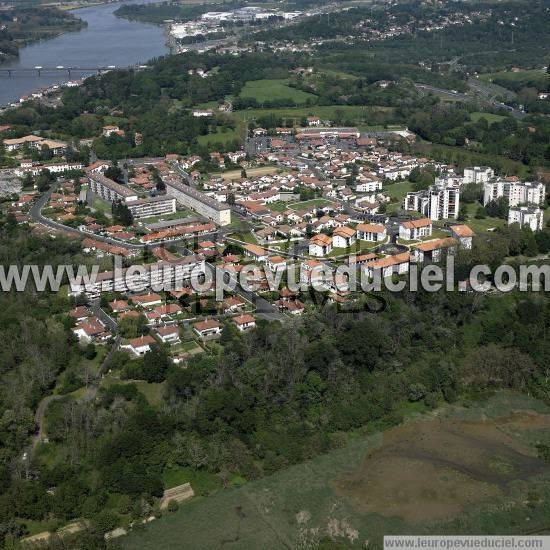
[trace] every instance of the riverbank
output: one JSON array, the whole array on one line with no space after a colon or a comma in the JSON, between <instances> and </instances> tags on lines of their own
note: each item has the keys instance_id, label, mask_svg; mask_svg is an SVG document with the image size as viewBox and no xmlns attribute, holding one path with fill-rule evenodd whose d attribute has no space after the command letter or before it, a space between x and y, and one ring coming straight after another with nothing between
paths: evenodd
<instances>
[{"instance_id":1,"label":"riverbank","mask_svg":"<svg viewBox=\"0 0 550 550\"><path fill-rule=\"evenodd\" d=\"M117 2L93 3L95 4L86 3L86 7L75 9L70 12L56 12L80 20L85 24L76 32L63 32L49 40L39 41L20 48L18 57L12 56L1 65L4 74L0 75L0 105L9 105L34 92L70 80L79 79L96 73L95 68L114 66L121 68L145 63L150 59L169 53L165 43L163 27L117 18L113 13L122 3ZM31 70L37 66L48 68L64 67L87 68L92 70L79 71L73 70L70 76L64 71L44 71L39 75ZM10 77L5 69L12 71ZM84 0L76 0L81 4Z\"/></svg>"},{"instance_id":2,"label":"riverbank","mask_svg":"<svg viewBox=\"0 0 550 550\"><path fill-rule=\"evenodd\" d=\"M16 61L19 57L19 51L26 46L46 40L50 40L66 33L82 30L87 26L86 22L71 13L64 12L55 7L45 6L31 9L15 7L5 12L11 20L4 23L6 27L5 38L0 39L0 51L4 55L0 55L0 66Z\"/></svg>"}]
</instances>

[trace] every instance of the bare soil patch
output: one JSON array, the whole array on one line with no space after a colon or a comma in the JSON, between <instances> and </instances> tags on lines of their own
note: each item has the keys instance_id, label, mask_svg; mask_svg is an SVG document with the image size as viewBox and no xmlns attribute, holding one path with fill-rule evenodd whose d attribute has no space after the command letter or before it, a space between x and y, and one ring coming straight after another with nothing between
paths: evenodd
<instances>
[{"instance_id":1,"label":"bare soil patch","mask_svg":"<svg viewBox=\"0 0 550 550\"><path fill-rule=\"evenodd\" d=\"M373 512L386 517L397 516L409 522L437 520L458 515L474 504L493 500L507 493L511 483L538 475L548 469L548 464L536 457L535 451L513 435L514 431L546 428L550 427L550 415L540 415L531 411L513 412L505 418L472 422L447 419L416 421L392 429L384 433L382 445L368 454L359 470L341 475L332 484L337 494L352 499L355 505L368 512Z\"/></svg>"}]
</instances>

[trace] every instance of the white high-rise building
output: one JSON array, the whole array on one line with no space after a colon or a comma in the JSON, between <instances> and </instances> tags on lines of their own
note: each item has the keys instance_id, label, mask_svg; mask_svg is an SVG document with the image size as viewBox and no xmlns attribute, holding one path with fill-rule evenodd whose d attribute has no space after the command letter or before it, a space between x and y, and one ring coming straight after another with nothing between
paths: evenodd
<instances>
[{"instance_id":1,"label":"white high-rise building","mask_svg":"<svg viewBox=\"0 0 550 550\"><path fill-rule=\"evenodd\" d=\"M494 178L495 174L493 169L489 167L483 166L476 166L472 167L464 168L464 175L463 182L464 184L475 183L485 183L489 181Z\"/></svg>"},{"instance_id":2,"label":"white high-rise building","mask_svg":"<svg viewBox=\"0 0 550 550\"><path fill-rule=\"evenodd\" d=\"M544 203L546 192L545 184L538 182L522 182L515 180L509 180L497 179L484 183L484 205L503 197L507 199L510 207L529 204L538 206Z\"/></svg>"},{"instance_id":3,"label":"white high-rise building","mask_svg":"<svg viewBox=\"0 0 550 550\"><path fill-rule=\"evenodd\" d=\"M460 189L454 186L448 187L440 185L435 185L424 191L408 193L404 199L403 206L404 210L410 210L417 211L434 221L444 219L456 219L459 213Z\"/></svg>"},{"instance_id":4,"label":"white high-rise building","mask_svg":"<svg viewBox=\"0 0 550 550\"><path fill-rule=\"evenodd\" d=\"M527 226L533 231L543 230L544 212L539 208L531 206L523 206L509 209L508 224L518 223L522 227Z\"/></svg>"}]
</instances>

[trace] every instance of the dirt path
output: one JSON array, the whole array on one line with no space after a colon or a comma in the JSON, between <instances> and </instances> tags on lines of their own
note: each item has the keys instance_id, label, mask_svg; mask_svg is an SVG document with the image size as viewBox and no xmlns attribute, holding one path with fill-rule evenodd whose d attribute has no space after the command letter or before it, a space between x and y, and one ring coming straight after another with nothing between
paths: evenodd
<instances>
[{"instance_id":1,"label":"dirt path","mask_svg":"<svg viewBox=\"0 0 550 550\"><path fill-rule=\"evenodd\" d=\"M66 396L58 394L50 394L42 399L38 405L35 414L35 424L38 428L37 433L32 436L31 442L23 454L22 461L30 461L34 455L37 445L47 437L45 430L45 415L48 408L51 403ZM82 399L87 400L94 399L100 386L102 375L106 373L113 355L119 348L121 341L120 336L117 336L111 348L105 357L99 369L97 377L93 379L88 386Z\"/></svg>"}]
</instances>

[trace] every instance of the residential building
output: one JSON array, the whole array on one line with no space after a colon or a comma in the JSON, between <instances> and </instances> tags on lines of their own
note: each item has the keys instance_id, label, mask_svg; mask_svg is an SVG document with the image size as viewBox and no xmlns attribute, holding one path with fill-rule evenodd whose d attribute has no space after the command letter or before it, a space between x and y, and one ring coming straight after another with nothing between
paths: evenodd
<instances>
[{"instance_id":1,"label":"residential building","mask_svg":"<svg viewBox=\"0 0 550 550\"><path fill-rule=\"evenodd\" d=\"M128 187L120 184L108 178L101 173L89 173L90 190L105 200L112 202L119 200L126 202L137 201L138 197L136 192Z\"/></svg>"},{"instance_id":2,"label":"residential building","mask_svg":"<svg viewBox=\"0 0 550 550\"><path fill-rule=\"evenodd\" d=\"M78 340L88 343L100 340L106 340L111 336L105 327L97 317L91 317L80 322L72 329L74 334L80 339Z\"/></svg>"},{"instance_id":3,"label":"residential building","mask_svg":"<svg viewBox=\"0 0 550 550\"><path fill-rule=\"evenodd\" d=\"M224 313L231 313L242 310L246 304L245 300L241 296L235 295L237 296L231 296L223 300L223 309Z\"/></svg>"},{"instance_id":4,"label":"residential building","mask_svg":"<svg viewBox=\"0 0 550 550\"><path fill-rule=\"evenodd\" d=\"M268 256L269 256L269 252L263 248L257 245L251 244L247 244L243 246L245 256L250 257L259 262L267 260Z\"/></svg>"},{"instance_id":5,"label":"residential building","mask_svg":"<svg viewBox=\"0 0 550 550\"><path fill-rule=\"evenodd\" d=\"M172 197L162 196L156 196L143 199L139 199L134 201L127 201L126 203L134 218L143 218L171 214L176 212L176 199Z\"/></svg>"},{"instance_id":6,"label":"residential building","mask_svg":"<svg viewBox=\"0 0 550 550\"><path fill-rule=\"evenodd\" d=\"M287 260L281 256L277 255L269 256L266 261L266 265L273 271L284 271L287 267Z\"/></svg>"},{"instance_id":7,"label":"residential building","mask_svg":"<svg viewBox=\"0 0 550 550\"><path fill-rule=\"evenodd\" d=\"M450 227L452 237L458 241L461 248L468 249L472 249L473 238L475 234L469 226L465 225L455 225Z\"/></svg>"},{"instance_id":8,"label":"residential building","mask_svg":"<svg viewBox=\"0 0 550 550\"><path fill-rule=\"evenodd\" d=\"M150 294L136 295L131 298L132 302L137 306L144 307L151 307L159 305L163 303L162 297L158 294L152 293Z\"/></svg>"},{"instance_id":9,"label":"residential building","mask_svg":"<svg viewBox=\"0 0 550 550\"><path fill-rule=\"evenodd\" d=\"M348 248L355 242L356 238L356 230L345 226L343 226L335 229L332 236L333 242L333 246L336 248Z\"/></svg>"},{"instance_id":10,"label":"residential building","mask_svg":"<svg viewBox=\"0 0 550 550\"><path fill-rule=\"evenodd\" d=\"M407 194L403 202L403 206L404 210L410 210L419 212L434 221L438 220L451 218L456 219L459 213L460 191L458 187L441 185L433 185L429 189L418 192L411 192Z\"/></svg>"},{"instance_id":11,"label":"residential building","mask_svg":"<svg viewBox=\"0 0 550 550\"><path fill-rule=\"evenodd\" d=\"M244 314L233 318L232 320L236 326L239 331L245 331L252 328L256 326L255 320L253 316L249 314Z\"/></svg>"},{"instance_id":12,"label":"residential building","mask_svg":"<svg viewBox=\"0 0 550 550\"><path fill-rule=\"evenodd\" d=\"M522 206L522 207L509 208L508 224L518 223L522 227L526 226L530 227L532 231L542 230L544 225L544 211L539 208L532 206Z\"/></svg>"},{"instance_id":13,"label":"residential building","mask_svg":"<svg viewBox=\"0 0 550 550\"><path fill-rule=\"evenodd\" d=\"M463 184L477 183L485 183L496 177L493 169L489 167L483 166L475 166L473 167L469 167L464 169L464 173Z\"/></svg>"},{"instance_id":14,"label":"residential building","mask_svg":"<svg viewBox=\"0 0 550 550\"><path fill-rule=\"evenodd\" d=\"M157 336L163 343L172 344L180 342L179 330L177 325L173 325L175 326L170 326L160 327L155 330Z\"/></svg>"},{"instance_id":15,"label":"residential building","mask_svg":"<svg viewBox=\"0 0 550 550\"><path fill-rule=\"evenodd\" d=\"M229 205L217 201L180 181L172 180L165 181L168 196L175 198L181 205L190 208L210 220L221 226L229 225L231 222L231 209Z\"/></svg>"},{"instance_id":16,"label":"residential building","mask_svg":"<svg viewBox=\"0 0 550 550\"><path fill-rule=\"evenodd\" d=\"M501 179L493 180L484 184L484 205L503 197L507 200L510 207L514 207L522 205L534 205L538 206L543 204L545 200L546 190L545 184L541 182L521 182L515 178Z\"/></svg>"},{"instance_id":17,"label":"residential building","mask_svg":"<svg viewBox=\"0 0 550 550\"><path fill-rule=\"evenodd\" d=\"M355 189L357 193L372 193L378 191L382 189L382 181L377 178L367 179L361 180L361 177L359 177Z\"/></svg>"},{"instance_id":18,"label":"residential building","mask_svg":"<svg viewBox=\"0 0 550 550\"><path fill-rule=\"evenodd\" d=\"M405 240L416 240L431 236L433 227L432 220L428 218L421 218L423 219L405 221L400 223L399 228L399 237Z\"/></svg>"},{"instance_id":19,"label":"residential building","mask_svg":"<svg viewBox=\"0 0 550 550\"><path fill-rule=\"evenodd\" d=\"M367 262L364 267L364 268L371 279L377 272L381 273L382 278L392 277L395 274L401 275L408 272L410 263L410 254L407 252L399 254L387 256L377 260Z\"/></svg>"},{"instance_id":20,"label":"residential building","mask_svg":"<svg viewBox=\"0 0 550 550\"><path fill-rule=\"evenodd\" d=\"M356 228L357 232L357 239L373 242L380 242L385 240L387 236L386 227L380 224L358 224Z\"/></svg>"},{"instance_id":21,"label":"residential building","mask_svg":"<svg viewBox=\"0 0 550 550\"><path fill-rule=\"evenodd\" d=\"M448 238L438 239L423 242L415 245L412 249L412 256L415 261L420 262L430 261L433 262L439 262L445 253L450 254L454 254L458 245L458 241L455 238L449 237Z\"/></svg>"},{"instance_id":22,"label":"residential building","mask_svg":"<svg viewBox=\"0 0 550 550\"><path fill-rule=\"evenodd\" d=\"M332 242L332 238L324 234L321 233L312 237L309 242L309 255L314 256L320 257L325 256L331 252L333 247Z\"/></svg>"},{"instance_id":23,"label":"residential building","mask_svg":"<svg viewBox=\"0 0 550 550\"><path fill-rule=\"evenodd\" d=\"M201 322L195 323L193 326L194 331L198 334L201 339L209 338L214 337L220 334L222 330L222 326L217 321L213 320L206 320Z\"/></svg>"},{"instance_id":24,"label":"residential building","mask_svg":"<svg viewBox=\"0 0 550 550\"><path fill-rule=\"evenodd\" d=\"M191 278L192 273L205 273L205 262L202 257L191 255L172 262L161 261L156 263L98 273L95 279L71 282L69 294L74 296L84 293L91 297L97 297L103 292L120 292L125 293L132 291L144 290L149 287L169 290L180 287Z\"/></svg>"},{"instance_id":25,"label":"residential building","mask_svg":"<svg viewBox=\"0 0 550 550\"><path fill-rule=\"evenodd\" d=\"M153 337L149 335L145 335L131 340L128 343L121 345L121 348L131 351L134 355L138 356L142 356L151 350L150 346L156 343Z\"/></svg>"}]
</instances>

